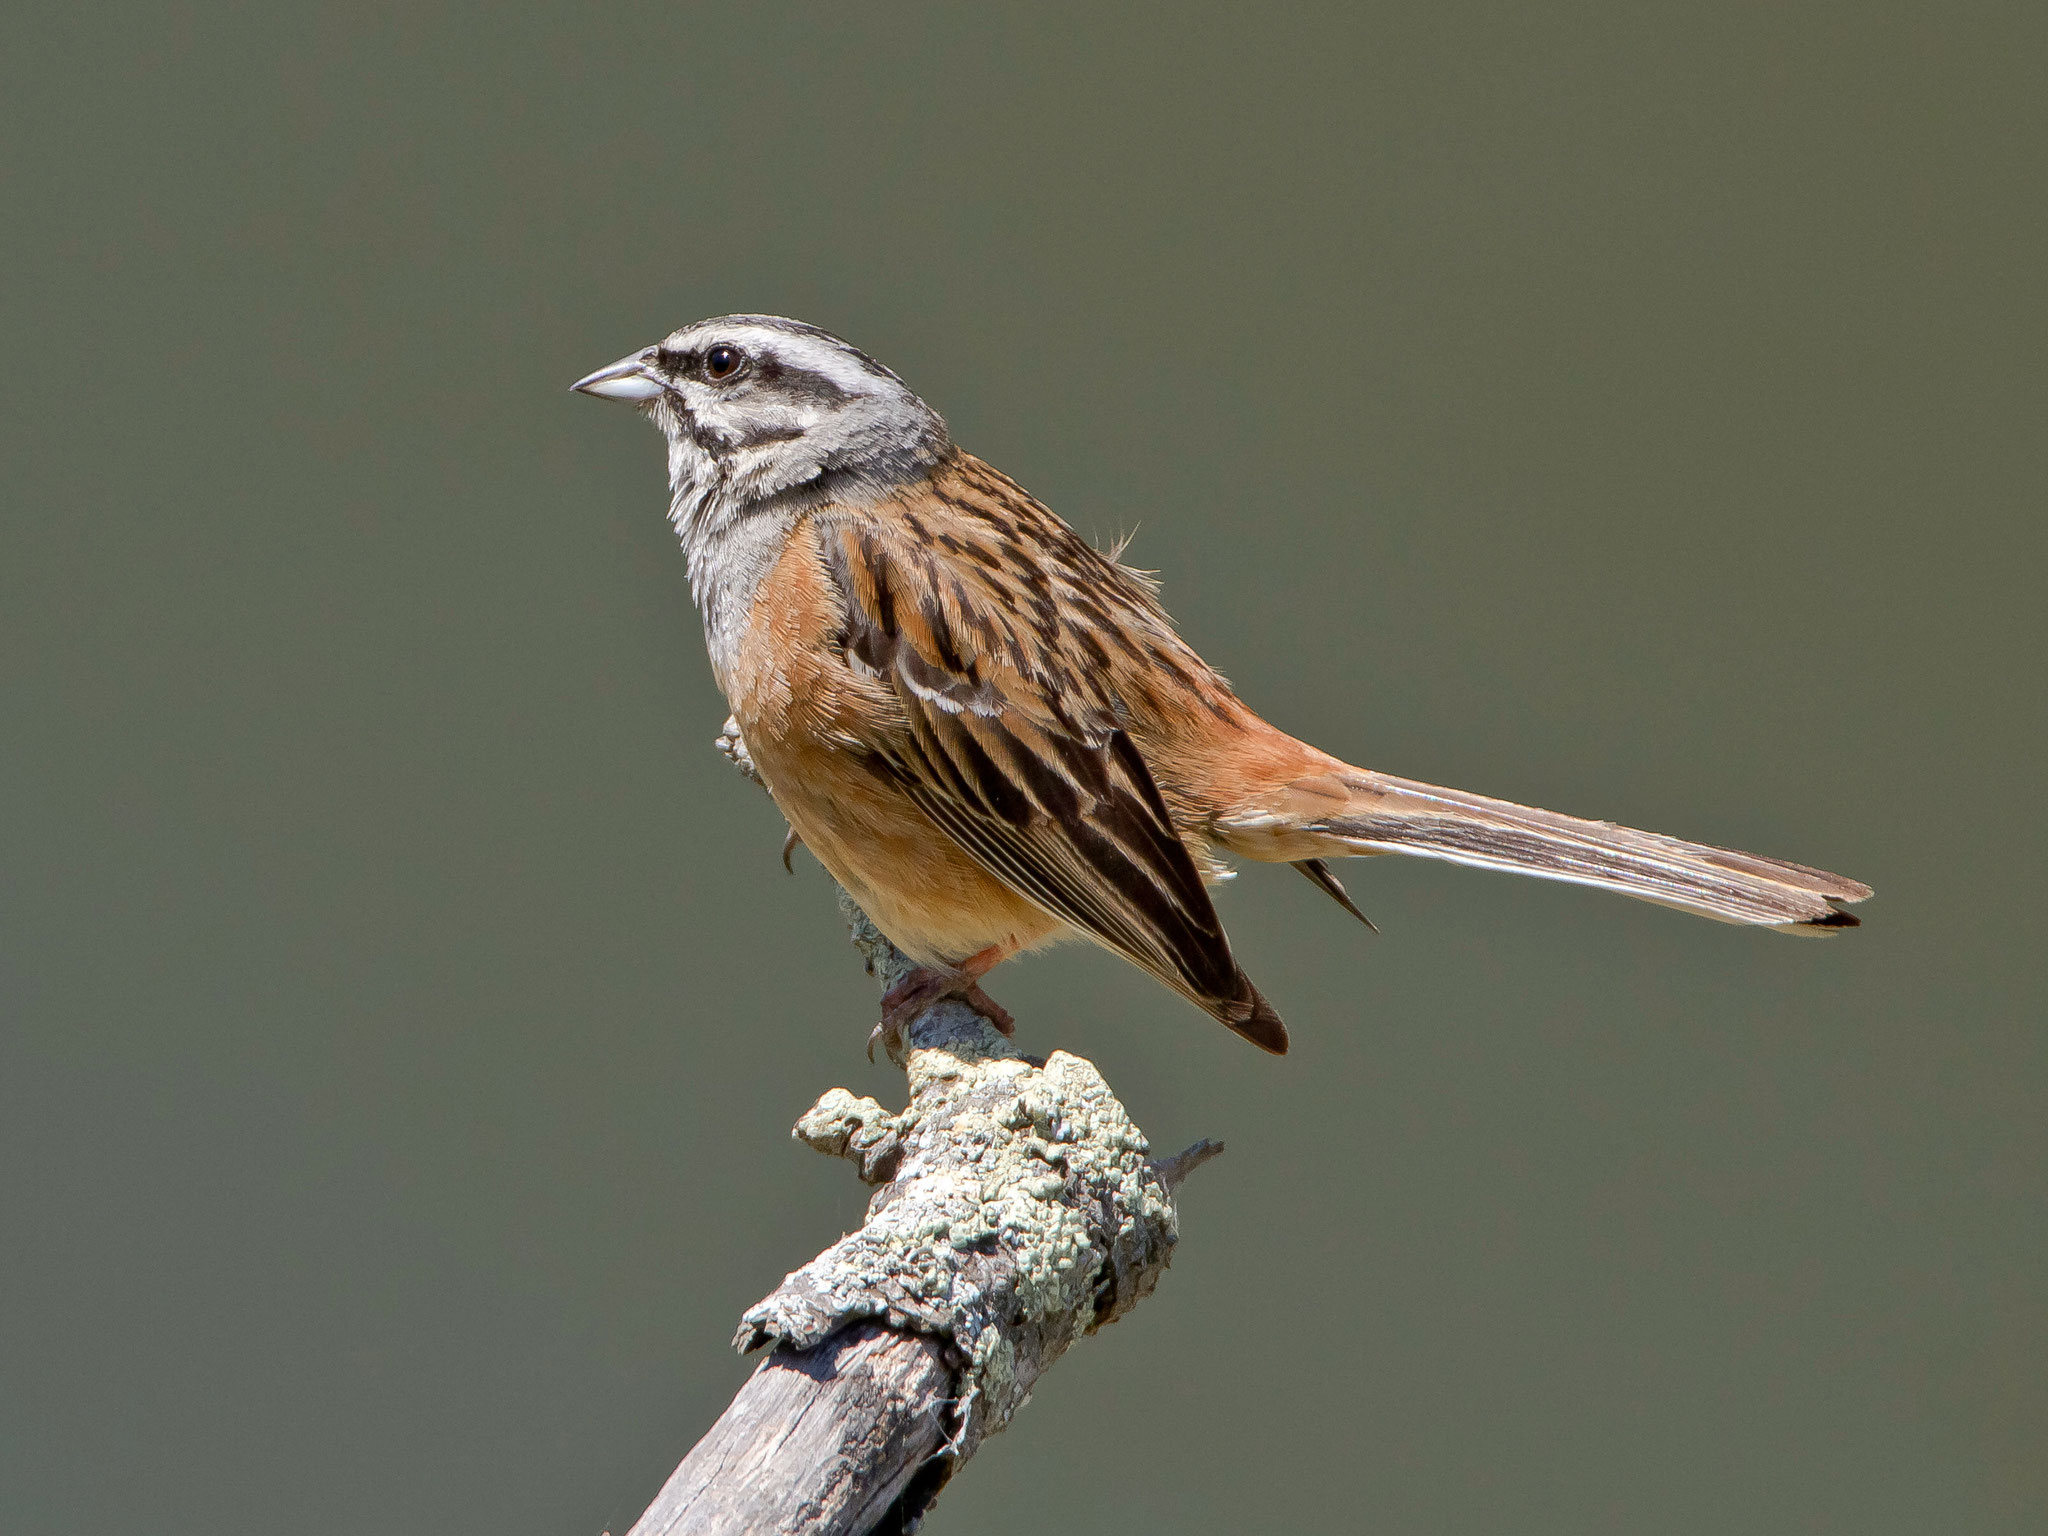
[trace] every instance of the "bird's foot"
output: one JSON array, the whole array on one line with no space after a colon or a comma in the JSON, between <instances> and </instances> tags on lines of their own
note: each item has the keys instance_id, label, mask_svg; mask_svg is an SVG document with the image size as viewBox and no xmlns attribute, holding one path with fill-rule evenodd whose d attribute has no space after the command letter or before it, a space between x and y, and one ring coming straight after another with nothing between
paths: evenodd
<instances>
[{"instance_id":1,"label":"bird's foot","mask_svg":"<svg viewBox=\"0 0 2048 1536\"><path fill-rule=\"evenodd\" d=\"M947 997L960 999L1006 1037L1014 1035L1014 1018L982 990L976 975L965 971L921 966L909 972L885 992L882 999L883 1017L870 1033L867 1056L873 1061L875 1044L880 1043L891 1060L901 1064L903 1057L903 1032L907 1025L931 1005Z\"/></svg>"}]
</instances>

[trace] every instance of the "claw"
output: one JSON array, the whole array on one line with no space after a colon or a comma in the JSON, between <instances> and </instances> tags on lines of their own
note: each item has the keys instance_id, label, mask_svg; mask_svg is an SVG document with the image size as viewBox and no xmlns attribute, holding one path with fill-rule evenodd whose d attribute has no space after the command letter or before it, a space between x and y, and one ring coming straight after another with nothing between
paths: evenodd
<instances>
[{"instance_id":1,"label":"claw","mask_svg":"<svg viewBox=\"0 0 2048 1536\"><path fill-rule=\"evenodd\" d=\"M793 874L791 859L793 851L802 844L801 837L793 827L789 827L781 849L781 856L786 872Z\"/></svg>"},{"instance_id":2,"label":"claw","mask_svg":"<svg viewBox=\"0 0 2048 1536\"><path fill-rule=\"evenodd\" d=\"M892 1026L891 1021L885 1018L874 1026L868 1036L866 1054L870 1063L874 1062L875 1045L879 1042L884 1045L886 1055L899 1066L903 1064L902 1039L902 1028L900 1022Z\"/></svg>"}]
</instances>

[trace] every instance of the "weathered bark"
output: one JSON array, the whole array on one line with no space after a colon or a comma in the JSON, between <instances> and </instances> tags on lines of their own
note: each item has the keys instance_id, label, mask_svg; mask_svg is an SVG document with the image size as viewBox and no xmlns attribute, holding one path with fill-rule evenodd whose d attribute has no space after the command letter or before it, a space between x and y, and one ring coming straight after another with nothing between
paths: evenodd
<instances>
[{"instance_id":1,"label":"weathered bark","mask_svg":"<svg viewBox=\"0 0 2048 1536\"><path fill-rule=\"evenodd\" d=\"M943 1478L928 1474L932 1488L909 1486L947 1442L946 1415L955 1377L937 1339L869 1323L856 1326L807 1351L778 1347L744 1385L724 1414L682 1462L632 1531L632 1536L683 1536L687 1533L886 1531L910 1529Z\"/></svg>"},{"instance_id":2,"label":"weathered bark","mask_svg":"<svg viewBox=\"0 0 2048 1536\"><path fill-rule=\"evenodd\" d=\"M961 1001L937 1002L905 1027L903 1059L912 1101L900 1114L835 1087L798 1122L794 1135L819 1150L850 1159L876 1191L864 1226L819 1255L745 1315L736 1343L743 1349L775 1347L716 1424L687 1456L629 1536L778 1532L817 1536L914 1530L947 1479L1027 1401L1036 1378L1079 1336L1112 1322L1153 1289L1178 1239L1171 1194L1186 1173L1222 1148L1206 1141L1171 1159L1147 1160L1148 1144L1090 1063L1065 1053L1030 1059ZM843 896L856 943L885 987L911 967ZM745 748L731 725L719 745L746 772Z\"/></svg>"}]
</instances>

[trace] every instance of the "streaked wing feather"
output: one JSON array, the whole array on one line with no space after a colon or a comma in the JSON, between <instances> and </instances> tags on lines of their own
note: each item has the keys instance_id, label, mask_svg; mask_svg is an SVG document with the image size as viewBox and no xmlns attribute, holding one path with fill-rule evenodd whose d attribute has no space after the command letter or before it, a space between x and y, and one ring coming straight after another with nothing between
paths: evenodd
<instances>
[{"instance_id":1,"label":"streaked wing feather","mask_svg":"<svg viewBox=\"0 0 2048 1536\"><path fill-rule=\"evenodd\" d=\"M845 642L849 655L893 689L907 728L889 740L867 744L875 757L934 822L990 873L1035 903L1209 1008L1251 992L1233 958L1209 894L1143 759L1118 721L1115 702L1102 677L1059 653L1057 628L1020 617L1017 599L974 561L946 561L867 522L824 528L822 541L831 575L846 599Z\"/></svg>"}]
</instances>

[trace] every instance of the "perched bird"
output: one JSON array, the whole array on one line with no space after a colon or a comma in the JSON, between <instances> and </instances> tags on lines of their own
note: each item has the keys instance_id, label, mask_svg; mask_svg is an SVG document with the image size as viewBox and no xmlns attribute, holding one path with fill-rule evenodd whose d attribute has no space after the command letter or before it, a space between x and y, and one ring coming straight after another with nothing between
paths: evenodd
<instances>
[{"instance_id":1,"label":"perched bird","mask_svg":"<svg viewBox=\"0 0 2048 1536\"><path fill-rule=\"evenodd\" d=\"M1234 858L1290 863L1356 914L1325 859L1399 852L1599 887L1733 923L1818 934L1857 925L1845 908L1871 888L1836 874L1402 779L1348 764L1265 723L1177 634L1148 579L1095 548L1007 476L954 445L940 416L889 370L835 335L786 318L740 314L698 322L575 383L577 391L636 404L666 436L671 506L714 669L755 765L792 830L900 949L923 967L885 996L884 1031L939 995L961 995L1006 1024L977 983L1003 959L1066 937L1086 937L1128 959L1264 1050L1285 1053L1285 1025L1236 961L1208 891Z\"/></svg>"}]
</instances>

